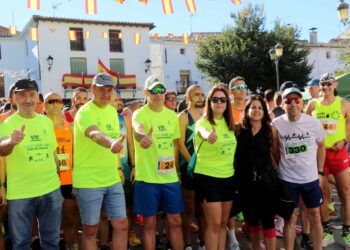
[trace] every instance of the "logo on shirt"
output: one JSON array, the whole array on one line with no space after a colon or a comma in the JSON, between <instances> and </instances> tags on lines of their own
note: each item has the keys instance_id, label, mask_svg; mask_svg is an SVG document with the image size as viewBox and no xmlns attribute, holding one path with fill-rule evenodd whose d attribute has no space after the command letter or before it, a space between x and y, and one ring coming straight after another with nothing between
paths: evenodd
<instances>
[{"instance_id":1,"label":"logo on shirt","mask_svg":"<svg viewBox=\"0 0 350 250\"><path fill-rule=\"evenodd\" d=\"M162 132L166 131L166 127L163 125L159 125L158 127L158 131Z\"/></svg>"},{"instance_id":2,"label":"logo on shirt","mask_svg":"<svg viewBox=\"0 0 350 250\"><path fill-rule=\"evenodd\" d=\"M40 136L38 135L31 135L30 138L31 138L31 142L40 141Z\"/></svg>"},{"instance_id":3,"label":"logo on shirt","mask_svg":"<svg viewBox=\"0 0 350 250\"><path fill-rule=\"evenodd\" d=\"M299 134L294 133L291 135L288 134L284 135L280 135L281 140L288 141L294 139L302 140L307 139L311 137L307 131L305 135L303 133Z\"/></svg>"}]
</instances>

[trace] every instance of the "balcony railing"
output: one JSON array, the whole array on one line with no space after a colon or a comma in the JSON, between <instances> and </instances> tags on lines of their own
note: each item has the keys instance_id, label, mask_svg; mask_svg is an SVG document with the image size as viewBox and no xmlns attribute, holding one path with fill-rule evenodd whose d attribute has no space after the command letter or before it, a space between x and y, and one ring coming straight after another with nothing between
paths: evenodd
<instances>
[{"instance_id":1,"label":"balcony railing","mask_svg":"<svg viewBox=\"0 0 350 250\"><path fill-rule=\"evenodd\" d=\"M185 93L187 88L192 85L196 85L199 83L196 81L176 81L176 85L177 93L179 94L183 94Z\"/></svg>"}]
</instances>

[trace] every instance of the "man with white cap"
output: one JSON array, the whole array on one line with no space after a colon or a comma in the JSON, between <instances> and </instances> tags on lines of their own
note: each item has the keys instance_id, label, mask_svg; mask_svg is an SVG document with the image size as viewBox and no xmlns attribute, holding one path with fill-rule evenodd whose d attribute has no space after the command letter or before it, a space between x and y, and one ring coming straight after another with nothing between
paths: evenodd
<instances>
[{"instance_id":1,"label":"man with white cap","mask_svg":"<svg viewBox=\"0 0 350 250\"><path fill-rule=\"evenodd\" d=\"M144 216L143 240L145 250L155 250L156 215L159 204L162 210L166 213L169 230L169 236L172 248L175 250L183 250L184 244L181 225L181 218L180 214L184 209L182 194L177 172L178 165L176 161L178 149L178 143L177 141L180 136L180 131L179 122L176 113L164 107L165 89L164 83L160 81L158 77L153 75L146 79L144 89L144 93L147 98L147 104L136 111L133 115L132 123L134 131L135 153L135 199L134 206L135 214L139 214Z\"/></svg>"},{"instance_id":2,"label":"man with white cap","mask_svg":"<svg viewBox=\"0 0 350 250\"><path fill-rule=\"evenodd\" d=\"M113 91L114 91L114 81L112 76L104 73L100 73L95 76L91 87L92 95L92 100L80 108L75 118L74 127L74 155L73 184L74 190L76 194L79 206L81 219L83 225L82 246L83 249L96 249L96 235L100 218L100 212L102 207L106 211L108 220L110 220L113 230L113 234L112 239L113 249L127 249L127 245L128 221L126 215L125 198L122 184L118 172L118 154L123 148L123 142L125 135L120 135L118 116L117 111L110 105Z\"/></svg>"},{"instance_id":3,"label":"man with white cap","mask_svg":"<svg viewBox=\"0 0 350 250\"><path fill-rule=\"evenodd\" d=\"M282 84L281 88L284 108L287 113L274 119L272 123L278 131L279 137L279 152L275 152L278 160L279 158L279 169L280 177L284 182L290 191L291 196L297 207L300 195L307 209L307 215L312 229L311 234L314 249L322 250L322 228L319 208L323 201L320 183L322 180L323 167L325 155L324 139L326 135L322 128L322 124L316 119L302 113L303 105L301 92L295 83L289 81ZM295 234L295 226L297 218L297 209L295 208L294 212L289 220L285 222L284 231L285 250L294 250Z\"/></svg>"}]
</instances>

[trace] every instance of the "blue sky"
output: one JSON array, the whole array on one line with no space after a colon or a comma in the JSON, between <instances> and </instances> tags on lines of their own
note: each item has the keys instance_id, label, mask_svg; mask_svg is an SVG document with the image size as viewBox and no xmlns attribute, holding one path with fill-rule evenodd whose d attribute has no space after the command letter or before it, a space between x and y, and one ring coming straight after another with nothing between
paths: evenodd
<instances>
[{"instance_id":1,"label":"blue sky","mask_svg":"<svg viewBox=\"0 0 350 250\"><path fill-rule=\"evenodd\" d=\"M220 32L225 26L233 23L229 13L235 13L242 9L248 2L243 0L241 5L233 5L230 0L196 0L197 11L191 18L186 7L185 0L173 0L174 15L163 15L162 9L161 0L149 0L147 7L135 0L126 0L123 4L119 4L112 0L97 0L97 15L89 15L85 14L85 0L41 0L41 7L39 11L27 9L27 0L2 0L0 12L0 25L7 27L14 22L15 26L20 30L24 27L32 15L53 16L52 3L60 4L55 13L56 17L62 17L114 21L147 22L153 22L157 27L150 32L155 32L162 36L172 32L176 35L180 35L185 32L191 32L191 26L193 32ZM272 27L275 19L279 18L283 23L296 25L302 30L301 39L309 39L309 29L313 27L318 28L318 41L325 42L335 37L347 28L339 21L336 10L339 0L253 0L252 3L263 3L265 7L267 30Z\"/></svg>"}]
</instances>

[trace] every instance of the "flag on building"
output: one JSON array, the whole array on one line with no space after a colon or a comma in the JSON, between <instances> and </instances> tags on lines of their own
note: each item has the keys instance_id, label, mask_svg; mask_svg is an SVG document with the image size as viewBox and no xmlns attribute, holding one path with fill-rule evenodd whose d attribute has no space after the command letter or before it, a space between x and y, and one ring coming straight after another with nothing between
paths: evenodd
<instances>
[{"instance_id":1,"label":"flag on building","mask_svg":"<svg viewBox=\"0 0 350 250\"><path fill-rule=\"evenodd\" d=\"M168 38L174 38L175 37L174 34L170 33L168 33Z\"/></svg>"},{"instance_id":2,"label":"flag on building","mask_svg":"<svg viewBox=\"0 0 350 250\"><path fill-rule=\"evenodd\" d=\"M76 32L72 30L70 30L69 33L69 40L72 41L76 41L77 39Z\"/></svg>"},{"instance_id":3,"label":"flag on building","mask_svg":"<svg viewBox=\"0 0 350 250\"><path fill-rule=\"evenodd\" d=\"M85 0L85 9L87 14L93 14L91 15L97 14L97 3L96 1L98 0Z\"/></svg>"},{"instance_id":4,"label":"flag on building","mask_svg":"<svg viewBox=\"0 0 350 250\"><path fill-rule=\"evenodd\" d=\"M27 0L27 6L29 9L38 10L40 9L40 0Z\"/></svg>"},{"instance_id":5,"label":"flag on building","mask_svg":"<svg viewBox=\"0 0 350 250\"><path fill-rule=\"evenodd\" d=\"M241 4L241 0L231 0L233 4Z\"/></svg>"},{"instance_id":6,"label":"flag on building","mask_svg":"<svg viewBox=\"0 0 350 250\"><path fill-rule=\"evenodd\" d=\"M145 4L143 5L147 5L148 1L149 0L139 0L139 2Z\"/></svg>"},{"instance_id":7,"label":"flag on building","mask_svg":"<svg viewBox=\"0 0 350 250\"><path fill-rule=\"evenodd\" d=\"M195 0L184 0L186 1L186 5L189 12L191 13L195 13L196 11L196 9Z\"/></svg>"},{"instance_id":8,"label":"flag on building","mask_svg":"<svg viewBox=\"0 0 350 250\"><path fill-rule=\"evenodd\" d=\"M189 39L188 33L184 33L183 36L183 40L185 44L188 44L188 37Z\"/></svg>"},{"instance_id":9,"label":"flag on building","mask_svg":"<svg viewBox=\"0 0 350 250\"><path fill-rule=\"evenodd\" d=\"M115 85L115 89L118 94L120 94L120 86L119 73L117 72L113 72L105 66L101 60L99 58L98 60L98 72L101 73L101 72L106 73L112 76L114 80Z\"/></svg>"},{"instance_id":10,"label":"flag on building","mask_svg":"<svg viewBox=\"0 0 350 250\"><path fill-rule=\"evenodd\" d=\"M134 36L134 43L135 45L139 45L141 41L141 37L140 33L135 33Z\"/></svg>"},{"instance_id":11,"label":"flag on building","mask_svg":"<svg viewBox=\"0 0 350 250\"><path fill-rule=\"evenodd\" d=\"M29 31L30 35L30 39L33 41L38 41L38 29L36 28L30 28L30 33Z\"/></svg>"},{"instance_id":12,"label":"flag on building","mask_svg":"<svg viewBox=\"0 0 350 250\"><path fill-rule=\"evenodd\" d=\"M126 0L114 0L118 3L123 4L125 1Z\"/></svg>"},{"instance_id":13,"label":"flag on building","mask_svg":"<svg viewBox=\"0 0 350 250\"><path fill-rule=\"evenodd\" d=\"M162 2L163 10L164 14L173 14L173 11L172 0L162 0Z\"/></svg>"}]
</instances>

